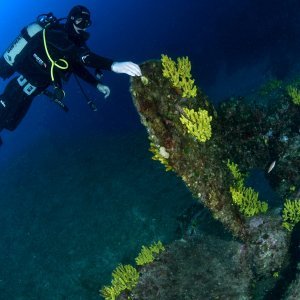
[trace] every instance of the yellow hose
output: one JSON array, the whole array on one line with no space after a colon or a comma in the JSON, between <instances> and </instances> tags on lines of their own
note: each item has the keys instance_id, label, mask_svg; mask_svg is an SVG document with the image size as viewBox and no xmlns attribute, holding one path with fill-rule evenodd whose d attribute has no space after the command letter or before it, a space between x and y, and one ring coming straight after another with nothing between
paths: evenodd
<instances>
[{"instance_id":1,"label":"yellow hose","mask_svg":"<svg viewBox=\"0 0 300 300\"><path fill-rule=\"evenodd\" d=\"M67 61L63 59L58 59L58 61L54 61L51 57L48 50L46 39L46 28L44 28L43 31L43 40L45 51L49 60L51 63L51 80L54 81L54 67L56 67L60 69L65 70L69 67L69 65ZM58 63L61 62L61 64Z\"/></svg>"}]
</instances>

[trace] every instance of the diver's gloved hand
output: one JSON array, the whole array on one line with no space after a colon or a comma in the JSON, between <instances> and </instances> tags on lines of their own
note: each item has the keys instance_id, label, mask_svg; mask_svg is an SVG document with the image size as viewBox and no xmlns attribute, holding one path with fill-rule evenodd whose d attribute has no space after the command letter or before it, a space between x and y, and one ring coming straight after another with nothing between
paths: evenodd
<instances>
[{"instance_id":1,"label":"diver's gloved hand","mask_svg":"<svg viewBox=\"0 0 300 300\"><path fill-rule=\"evenodd\" d=\"M104 98L107 98L110 94L110 88L108 86L98 83L97 86L98 91L104 94Z\"/></svg>"},{"instance_id":2,"label":"diver's gloved hand","mask_svg":"<svg viewBox=\"0 0 300 300\"><path fill-rule=\"evenodd\" d=\"M142 73L140 67L136 64L132 62L114 62L111 67L111 70L116 73L122 73L126 74L130 76L142 76Z\"/></svg>"}]
</instances>

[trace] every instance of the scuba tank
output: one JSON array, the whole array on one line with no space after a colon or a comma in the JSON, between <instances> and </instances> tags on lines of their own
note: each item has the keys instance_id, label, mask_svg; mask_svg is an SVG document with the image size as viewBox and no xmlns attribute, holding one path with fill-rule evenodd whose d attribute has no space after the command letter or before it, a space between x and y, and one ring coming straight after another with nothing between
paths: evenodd
<instances>
[{"instance_id":1,"label":"scuba tank","mask_svg":"<svg viewBox=\"0 0 300 300\"><path fill-rule=\"evenodd\" d=\"M7 49L4 53L0 59L0 77L5 79L11 76L15 71L17 67L17 60L16 60L18 56L21 52L26 51L26 48L31 39L44 29L47 26L54 24L58 22L57 18L51 13L43 14L38 16L36 21L23 28L20 34Z\"/></svg>"}]
</instances>

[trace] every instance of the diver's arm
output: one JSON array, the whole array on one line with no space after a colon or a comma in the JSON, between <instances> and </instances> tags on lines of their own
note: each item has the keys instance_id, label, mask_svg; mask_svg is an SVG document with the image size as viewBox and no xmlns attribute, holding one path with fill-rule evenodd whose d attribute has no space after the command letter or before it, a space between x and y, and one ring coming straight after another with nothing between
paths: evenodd
<instances>
[{"instance_id":1,"label":"diver's arm","mask_svg":"<svg viewBox=\"0 0 300 300\"><path fill-rule=\"evenodd\" d=\"M132 62L115 62L112 60L108 58L103 57L89 51L80 55L80 60L85 66L103 70L109 70L115 72L115 73L126 74L130 76L142 76L141 70L139 66L136 64Z\"/></svg>"},{"instance_id":2,"label":"diver's arm","mask_svg":"<svg viewBox=\"0 0 300 300\"><path fill-rule=\"evenodd\" d=\"M99 82L99 80L98 80L91 74L89 70L85 68L82 64L80 64L76 63L78 64L73 64L73 66L72 66L74 74L76 75L88 83L96 87Z\"/></svg>"},{"instance_id":3,"label":"diver's arm","mask_svg":"<svg viewBox=\"0 0 300 300\"><path fill-rule=\"evenodd\" d=\"M89 51L80 55L80 62L84 64L85 66L97 69L106 70L111 71L112 63L113 65L113 60L98 55Z\"/></svg>"},{"instance_id":4,"label":"diver's arm","mask_svg":"<svg viewBox=\"0 0 300 300\"><path fill-rule=\"evenodd\" d=\"M74 74L78 75L79 77L88 83L89 83L97 88L99 92L100 92L105 95L104 96L106 99L110 94L110 90L108 86L104 85L97 79L81 64L74 64L73 66L73 70Z\"/></svg>"}]
</instances>

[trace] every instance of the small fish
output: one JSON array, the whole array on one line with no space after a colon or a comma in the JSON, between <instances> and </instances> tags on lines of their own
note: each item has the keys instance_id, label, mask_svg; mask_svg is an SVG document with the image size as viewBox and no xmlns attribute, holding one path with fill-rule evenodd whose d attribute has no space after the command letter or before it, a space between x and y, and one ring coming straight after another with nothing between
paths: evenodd
<instances>
[{"instance_id":1,"label":"small fish","mask_svg":"<svg viewBox=\"0 0 300 300\"><path fill-rule=\"evenodd\" d=\"M276 161L275 159L270 165L268 169L267 173L270 173L273 169L275 167Z\"/></svg>"}]
</instances>

